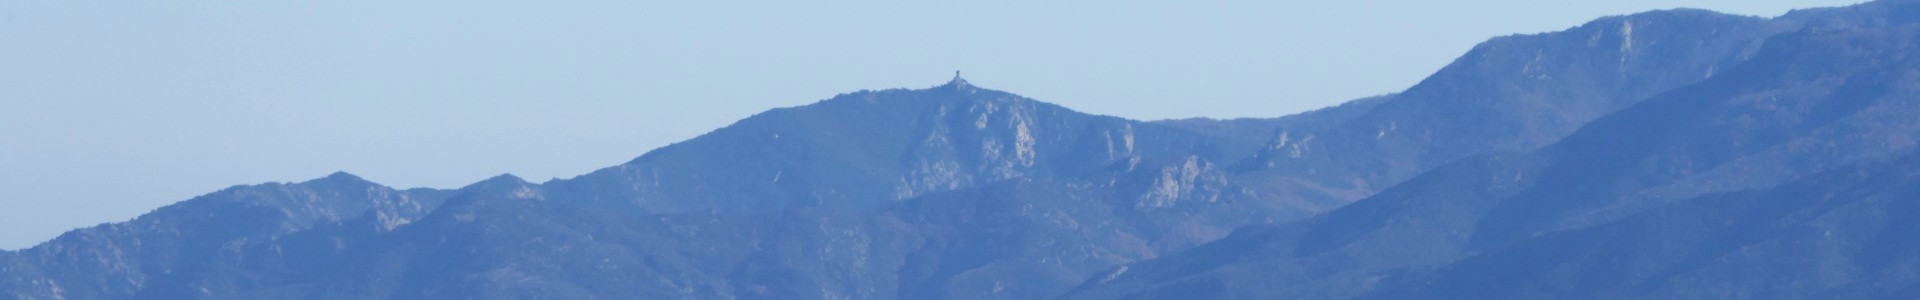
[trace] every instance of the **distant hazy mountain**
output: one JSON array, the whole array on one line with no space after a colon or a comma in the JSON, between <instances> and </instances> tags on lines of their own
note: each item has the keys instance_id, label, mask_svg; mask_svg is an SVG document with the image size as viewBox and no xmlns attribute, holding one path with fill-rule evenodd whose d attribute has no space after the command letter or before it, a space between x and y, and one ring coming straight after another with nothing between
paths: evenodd
<instances>
[{"instance_id":1,"label":"distant hazy mountain","mask_svg":"<svg viewBox=\"0 0 1920 300\"><path fill-rule=\"evenodd\" d=\"M1821 24L1866 24L1848 28L1824 26L1774 36L1748 61L1695 84L1672 89L1586 125L1571 136L1538 151L1479 156L1455 162L1351 205L1302 222L1246 228L1225 239L1187 252L1125 267L1076 291L1075 297L1096 298L1201 295L1232 298L1788 298L1912 298L1920 295L1920 277L1913 276L1920 245L1909 243L1903 213L1916 204L1915 137L1920 127L1920 72L1920 27L1899 22L1858 21L1887 18L1858 12L1920 12L1920 3L1877 2L1854 8L1798 12L1779 21Z\"/></svg>"},{"instance_id":2,"label":"distant hazy mountain","mask_svg":"<svg viewBox=\"0 0 1920 300\"><path fill-rule=\"evenodd\" d=\"M1920 195L1920 24L1920 1L1890 0L1844 8L1805 10L1770 20L1683 9L1604 18L1566 31L1492 39L1407 91L1286 117L1266 119L1138 121L1086 114L957 79L939 87L852 92L806 106L778 109L579 177L534 184L506 174L455 190L396 190L341 173L308 182L235 187L167 206L131 221L77 230L33 248L0 253L0 299L524 299L689 299L1376 298L1905 298L1920 296L1920 239L1911 238Z\"/></svg>"},{"instance_id":3,"label":"distant hazy mountain","mask_svg":"<svg viewBox=\"0 0 1920 300\"><path fill-rule=\"evenodd\" d=\"M234 264L244 253L244 246L270 242L320 228L342 228L380 233L402 227L432 211L451 193L429 189L393 190L341 172L327 177L297 184L268 184L230 188L164 207L128 222L103 225L72 231L44 244L22 251L0 253L0 291L13 298L42 299L180 298L197 277L235 273ZM319 249L289 249L297 252Z\"/></svg>"},{"instance_id":4,"label":"distant hazy mountain","mask_svg":"<svg viewBox=\"0 0 1920 300\"><path fill-rule=\"evenodd\" d=\"M1103 269L1212 241L1238 226L1302 218L1321 207L1257 197L1258 186L1240 186L1220 163L1250 156L1277 125L1337 121L1331 116L1229 121L1199 120L1144 122L1084 114L1002 92L977 88L958 78L954 82L928 89L857 92L801 107L773 110L694 139L653 151L631 162L570 179L534 184L506 175L453 191L394 191L342 174L303 184L240 187L233 190L308 188L275 196L226 197L218 193L165 208L135 222L82 230L9 258L7 293L27 298L440 298L601 297L788 298L798 295L869 298L983 297L988 296L1040 297L1059 293ZM201 203L264 208L241 215ZM375 200L326 199L311 195L363 195ZM214 229L258 232L179 234ZM196 224L185 230L146 224Z\"/></svg>"},{"instance_id":5,"label":"distant hazy mountain","mask_svg":"<svg viewBox=\"0 0 1920 300\"><path fill-rule=\"evenodd\" d=\"M1481 153L1531 150L1568 135L1585 123L1663 91L1701 81L1748 59L1766 37L1795 27L1790 23L1696 10L1674 10L1605 18L1561 32L1501 37L1487 41L1407 91L1381 99L1379 105L1347 120L1317 128L1282 128L1260 153L1241 164L1262 178L1280 178L1298 184L1289 190L1322 191L1344 204L1451 161Z\"/></svg>"}]
</instances>

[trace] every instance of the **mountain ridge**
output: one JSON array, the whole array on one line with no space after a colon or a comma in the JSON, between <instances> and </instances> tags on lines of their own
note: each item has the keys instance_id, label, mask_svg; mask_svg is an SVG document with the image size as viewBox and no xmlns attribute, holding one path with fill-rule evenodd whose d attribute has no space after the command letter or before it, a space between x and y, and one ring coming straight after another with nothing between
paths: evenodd
<instances>
[{"instance_id":1,"label":"mountain ridge","mask_svg":"<svg viewBox=\"0 0 1920 300\"><path fill-rule=\"evenodd\" d=\"M1143 240L1151 250L1096 250L1123 256L1078 258L1038 281L1062 286L1117 259L1129 260L1209 240L1206 234L1166 234L1162 232L1220 232L1258 218L1248 212L1291 210L1285 205L1262 203L1224 182L1226 174L1207 158L1225 159L1251 152L1259 139L1200 135L1172 126L1087 114L958 81L929 89L872 91L845 94L808 106L772 110L698 138L644 154L631 162L573 178L534 184L505 174L452 191L435 191L444 198L421 216L370 211L357 215L337 212L324 223L268 238L229 240L226 255L183 264L197 271L161 270L160 281L134 283L125 288L80 295L46 286L23 285L33 298L59 295L113 298L347 297L353 293L426 297L452 291L498 291L506 282L434 272L559 272L518 270L514 265L591 266L588 262L551 261L553 246L582 247L609 256L637 253L706 263L666 263L655 260L607 262L641 269L631 271L580 269L566 272L617 278L701 273L635 296L665 297L692 286L698 295L740 297L804 287L778 281L760 283L766 271L725 270L797 270L790 258L734 251L693 254L675 248L702 245L767 243L836 249L844 247L788 236L814 234L784 229L826 226L870 240L885 236L928 241L927 247L886 250L891 257L966 255L948 252L992 235L966 228L948 234L901 231L900 227L999 226L933 216L953 213L914 208L924 197L954 200L951 195L1025 198L1020 194L1042 192L1069 198L1034 216L1013 202L963 209L1006 213L1005 222L1094 222L1108 214L1069 199L1090 197L1121 214L1188 215L1190 209L1245 211L1222 221L1189 221L1100 227L1104 237L1072 240L1082 247L1127 247ZM834 293L877 295L960 297L945 281L969 281L982 275L944 272L904 274L899 289L851 287ZM833 191L831 186L805 180L872 177L840 187L885 186L864 191L875 204L793 201L780 183L803 182L802 189ZM659 203L699 203L725 197L671 190L676 182L701 182L730 187L736 195L772 195L765 198L739 197L739 205L683 209ZM779 153L801 155L729 169L702 163L685 165L687 154L705 158L778 157ZM343 190L386 189L345 173L337 173L302 184ZM894 188L930 170L953 170L940 187L903 195ZM912 120L881 133L857 135L823 128L860 128L873 118L846 118L849 110L859 116ZM861 149L892 149L848 156L808 154L837 152L846 137L879 138L885 146L855 145ZM1016 268L1010 260L1047 253L1023 251L978 258L987 268ZM854 176L817 173L859 167L892 171ZM550 283L561 290L591 294L572 282L596 282L589 278ZM353 274L393 277L396 284L355 280ZM705 240L702 227L743 237ZM1119 181L1152 188L1105 192ZM891 264L937 266L941 260L899 260ZM503 241L549 241L508 247L486 246ZM427 273L400 272L397 267L441 270ZM637 172L679 167L698 172ZM666 181L667 191L652 190L654 180ZM1037 286L1025 293L1048 294L1052 288ZM1038 248L1053 238L1029 236ZM1086 215L1063 220L1056 212ZM834 215L852 222L813 219ZM4 289L19 297L23 291L17 286ZM702 173L710 178L669 176Z\"/></svg>"},{"instance_id":2,"label":"mountain ridge","mask_svg":"<svg viewBox=\"0 0 1920 300\"><path fill-rule=\"evenodd\" d=\"M1675 89L1588 124L1566 139L1531 153L1486 156L1460 161L1357 203L1305 222L1258 228L1197 249L1225 247L1235 251L1215 249L1138 265L1117 283L1088 282L1077 292L1086 297L1117 297L1099 286L1112 286L1136 297L1174 293L1231 293L1232 297L1362 297L1374 292L1371 285L1414 287L1373 296L1392 298L1494 297L1499 298L1575 297L1619 290L1609 282L1645 280L1640 273L1611 273L1607 259L1634 259L1634 248L1609 248L1604 244L1585 244L1566 233L1663 212L1659 208L1700 195L1743 190L1764 190L1786 180L1913 150L1911 99L1913 76L1899 71L1911 68L1913 25L1889 29L1803 30L1772 37L1756 59L1713 79ZM1716 292L1751 290L1786 276L1722 275L1747 281L1748 289L1704 290L1671 285L1653 297L1730 297ZM1291 283L1283 286L1249 287L1248 276ZM1531 257L1553 258L1579 254L1565 263L1525 260ZM1148 288L1128 289L1127 282L1164 282ZM1805 290L1783 289L1792 298L1816 296ZM1720 247L1689 242L1648 245ZM1633 240L1629 234L1593 238L1609 240ZM1517 288L1471 288L1464 283ZM1532 271L1563 277L1527 277ZM1753 170L1777 170L1781 175L1758 173ZM1529 244L1537 250L1511 250ZM1512 291L1516 294L1490 294L1486 291ZM1619 294L1623 297L1649 297L1645 294ZM1858 273L1839 273L1832 276L1863 276ZM1740 173L1717 173L1725 167ZM1578 277L1602 281L1583 283Z\"/></svg>"},{"instance_id":3,"label":"mountain ridge","mask_svg":"<svg viewBox=\"0 0 1920 300\"><path fill-rule=\"evenodd\" d=\"M237 186L177 203L131 221L78 230L33 248L0 253L0 296L25 299L378 298L1143 298L1402 297L1443 294L1486 282L1513 282L1491 296L1661 295L1728 296L1662 282L1710 282L1719 275L1751 288L1788 277L1740 276L1709 260L1721 240L1803 241L1814 231L1744 230L1685 220L1730 220L1815 228L1827 219L1882 220L1839 235L1875 246L1850 259L1899 265L1911 262L1899 217L1772 218L1775 211L1824 216L1819 207L1846 207L1852 212L1897 209L1914 147L1913 62L1915 28L1900 16L1918 1L1886 0L1852 7L1801 11L1771 20L1678 9L1603 18L1561 32L1494 38L1407 91L1269 119L1141 121L1086 113L954 79L930 88L848 92L808 105L774 109L588 174L534 184L507 173L454 190L395 190L341 171L306 182ZM1699 251L1644 251L1637 257L1589 240L1671 244ZM1895 267L1867 277L1884 286L1914 285ZM1767 195L1839 195L1811 207ZM1660 224L1691 224L1671 235L1634 235ZM1774 288L1792 295L1885 296L1903 293L1819 293ZM1761 246L1749 249L1775 255L1827 252ZM1740 205L1752 214L1712 212L1719 205ZM1550 257L1520 267L1508 259ZM1803 265L1752 264L1795 271Z\"/></svg>"}]
</instances>

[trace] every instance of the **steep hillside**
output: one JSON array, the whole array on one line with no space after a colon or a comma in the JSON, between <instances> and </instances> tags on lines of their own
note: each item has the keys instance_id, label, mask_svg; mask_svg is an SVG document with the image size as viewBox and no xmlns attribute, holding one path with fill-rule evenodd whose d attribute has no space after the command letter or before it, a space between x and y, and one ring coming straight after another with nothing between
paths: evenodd
<instances>
[{"instance_id":1,"label":"steep hillside","mask_svg":"<svg viewBox=\"0 0 1920 300\"><path fill-rule=\"evenodd\" d=\"M1661 92L1708 78L1748 59L1767 36L1795 28L1795 23L1693 10L1671 10L1604 18L1560 32L1492 38L1426 79L1351 120L1323 128L1283 128L1262 152L1241 164L1266 180L1285 182L1295 186L1288 190L1327 191L1318 194L1297 193L1280 197L1331 197L1343 203L1355 200L1451 161L1483 153L1531 150L1564 137L1587 122Z\"/></svg>"},{"instance_id":2,"label":"steep hillside","mask_svg":"<svg viewBox=\"0 0 1920 300\"><path fill-rule=\"evenodd\" d=\"M1230 297L1354 297L1387 291L1390 298L1461 296L1515 298L1600 296L1710 298L1774 295L1787 298L1872 295L1899 290L1888 286L1913 283L1859 269L1867 261L1905 261L1902 255L1871 257L1855 245L1839 244L1821 260L1794 265L1773 265L1771 273L1692 273L1763 265L1730 259L1805 259L1795 253L1768 250L1762 241L1805 244L1841 243L1724 224L1697 224L1697 217L1763 223L1754 226L1808 226L1805 220L1777 220L1781 214L1799 214L1803 218L1871 219L1867 216L1831 215L1821 203L1875 206L1897 205L1904 189L1871 185L1906 178L1906 170L1876 170L1873 161L1900 161L1913 150L1920 117L1920 73L1914 73L1920 27L1898 26L1888 29L1809 30L1775 37L1749 62L1700 83L1673 90L1596 121L1561 142L1529 154L1483 156L1451 164L1355 204L1300 223L1243 229L1227 239L1178 255L1127 267L1108 280L1091 281L1074 295L1095 298L1129 295L1209 294ZM1826 278L1848 278L1885 285L1842 291L1837 283L1786 286L1806 279L1777 273L1816 273ZM1870 236L1894 229L1868 226L1841 234ZM1691 285L1675 282L1683 276L1696 276Z\"/></svg>"},{"instance_id":3,"label":"steep hillside","mask_svg":"<svg viewBox=\"0 0 1920 300\"><path fill-rule=\"evenodd\" d=\"M0 295L30 299L151 297L172 298L162 291L174 291L195 277L232 271L211 265L237 254L237 246L268 241L313 228L335 226L349 219L364 219L367 230L389 231L407 224L434 210L449 193L430 189L396 190L368 182L347 173L337 173L323 178L295 184L274 183L234 187L161 208L133 220L72 231L39 246L10 253L12 261L0 260L6 272L0 272Z\"/></svg>"}]
</instances>

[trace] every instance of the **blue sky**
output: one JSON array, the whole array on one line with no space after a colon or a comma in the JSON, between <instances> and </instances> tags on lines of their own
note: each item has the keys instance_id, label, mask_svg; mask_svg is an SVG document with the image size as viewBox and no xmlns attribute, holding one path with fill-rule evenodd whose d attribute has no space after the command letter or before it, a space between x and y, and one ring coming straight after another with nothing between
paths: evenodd
<instances>
[{"instance_id":1,"label":"blue sky","mask_svg":"<svg viewBox=\"0 0 1920 300\"><path fill-rule=\"evenodd\" d=\"M505 172L534 180L575 175L624 162L652 148L690 138L766 109L802 105L852 90L934 86L962 69L972 83L1095 113L1142 119L1194 117L1273 117L1406 88L1487 37L1565 29L1602 16L1679 7L1707 8L1737 14L1773 16L1794 8L1846 5L1860 0L1544 1L1540 0L1172 1L837 1L822 4L793 1L240 1L0 1L0 191L0 250L30 246L71 228L127 219L172 202L237 184L307 180L341 169L394 187L454 187Z\"/></svg>"}]
</instances>

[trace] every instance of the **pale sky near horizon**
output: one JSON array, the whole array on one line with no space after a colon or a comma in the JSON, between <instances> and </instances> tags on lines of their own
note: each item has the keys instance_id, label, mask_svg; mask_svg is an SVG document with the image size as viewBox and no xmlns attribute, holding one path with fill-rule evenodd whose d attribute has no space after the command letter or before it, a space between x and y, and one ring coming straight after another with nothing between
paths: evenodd
<instances>
[{"instance_id":1,"label":"pale sky near horizon","mask_svg":"<svg viewBox=\"0 0 1920 300\"><path fill-rule=\"evenodd\" d=\"M391 186L453 188L501 173L513 173L533 181L573 176L625 162L651 149L701 134L767 109L803 105L858 89L920 88L942 84L958 69L977 86L1003 90L1091 113L1139 119L1274 117L1407 88L1486 38L1561 30L1604 16L1683 6L1745 15L1776 16L1790 9L1846 5L1862 0L1544 1L1540 0L1174 1L836 1L822 5L789 1L229 1L0 1L0 191L0 250L31 246L72 228L122 221L170 203L238 184L302 181L342 170Z\"/></svg>"}]
</instances>

